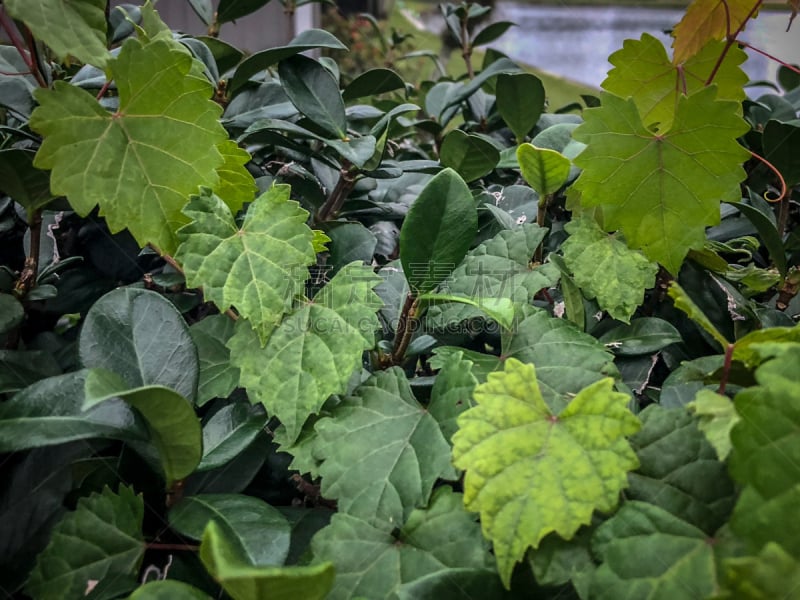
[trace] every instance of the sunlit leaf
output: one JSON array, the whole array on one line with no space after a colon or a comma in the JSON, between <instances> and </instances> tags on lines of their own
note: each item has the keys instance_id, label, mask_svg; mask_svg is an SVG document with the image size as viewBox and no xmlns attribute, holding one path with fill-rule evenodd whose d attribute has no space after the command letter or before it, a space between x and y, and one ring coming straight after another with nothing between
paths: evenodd
<instances>
[{"instance_id":1,"label":"sunlit leaf","mask_svg":"<svg viewBox=\"0 0 800 600\"><path fill-rule=\"evenodd\" d=\"M737 32L749 17L757 16L757 11L751 12L759 4L753 0L694 0L686 10L681 20L675 27L673 31L673 45L674 51L673 62L677 65L685 62L700 51L710 40L723 40Z\"/></svg>"}]
</instances>

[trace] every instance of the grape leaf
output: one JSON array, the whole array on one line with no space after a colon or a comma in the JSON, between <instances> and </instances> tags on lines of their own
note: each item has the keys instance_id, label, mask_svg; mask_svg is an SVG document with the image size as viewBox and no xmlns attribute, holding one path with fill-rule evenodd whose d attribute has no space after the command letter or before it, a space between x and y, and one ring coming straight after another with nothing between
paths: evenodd
<instances>
[{"instance_id":1,"label":"grape leaf","mask_svg":"<svg viewBox=\"0 0 800 600\"><path fill-rule=\"evenodd\" d=\"M373 347L375 330L380 326L375 312L381 307L380 299L371 289L381 281L368 267L353 263L342 268L311 302L306 303L284 318L268 339L263 349L258 336L243 320L238 321L235 333L228 343L231 353L231 362L240 369L240 384L246 388L251 399L262 403L270 414L279 418L287 431L287 444L295 442L307 417L318 411L329 395L344 392L352 374L360 364L363 351Z\"/></svg>"},{"instance_id":2,"label":"grape leaf","mask_svg":"<svg viewBox=\"0 0 800 600\"><path fill-rule=\"evenodd\" d=\"M358 388L354 395L346 398L333 410L330 418L319 419L314 427L318 436L313 448L314 456L323 460L319 470L322 480L321 492L324 497L338 500L338 511L354 514L365 520L379 514L402 523L414 508L426 505L435 481L451 472L449 446L433 417L415 400L404 371L397 368L375 374Z\"/></svg>"},{"instance_id":3,"label":"grape leaf","mask_svg":"<svg viewBox=\"0 0 800 600\"><path fill-rule=\"evenodd\" d=\"M673 47L674 51L673 62L677 65L683 63L696 54L711 40L723 40L737 32L740 27L747 21L748 17L755 17L757 12L751 14L751 10L758 4L753 0L694 0L686 10L683 17L673 30Z\"/></svg>"},{"instance_id":4,"label":"grape leaf","mask_svg":"<svg viewBox=\"0 0 800 600\"><path fill-rule=\"evenodd\" d=\"M45 137L34 162L37 168L52 169L51 188L54 194L67 196L74 210L84 217L98 204L112 232L128 228L141 245L151 243L171 255L177 247L176 229L188 221L180 211L190 194L196 193L199 185L216 186L219 180L216 170L224 162L216 146L228 137L218 119L222 108L210 100L212 86L205 78L190 73L194 60L183 50L176 49L171 41L154 41L145 45L134 39L127 39L117 57L107 63L119 90L120 104L116 113L108 113L87 91L57 80L53 90L38 89L34 94L40 105L31 115L30 126Z\"/></svg>"},{"instance_id":5,"label":"grape leaf","mask_svg":"<svg viewBox=\"0 0 800 600\"><path fill-rule=\"evenodd\" d=\"M234 140L226 140L216 146L224 161L221 166L216 169L220 181L214 189L215 194L222 199L234 215L248 202L252 202L258 190L253 177L245 166L251 159L250 154L238 146Z\"/></svg>"},{"instance_id":6,"label":"grape leaf","mask_svg":"<svg viewBox=\"0 0 800 600\"><path fill-rule=\"evenodd\" d=\"M615 507L620 492L627 484L627 471L636 467L639 462L624 436L636 433L640 426L638 419L626 409L627 395L612 391L613 380L606 378L580 391L560 414L552 413L545 402L537 381L535 367L509 358L503 372L490 374L487 381L476 388L474 396L477 405L458 416L459 431L453 437L453 461L455 466L465 470L464 501L467 509L480 512L484 536L492 540L501 578L508 588L514 564L522 559L528 547L536 547L544 536L554 531L564 538L570 539L581 525L588 524L595 509L606 512Z\"/></svg>"},{"instance_id":7,"label":"grape leaf","mask_svg":"<svg viewBox=\"0 0 800 600\"><path fill-rule=\"evenodd\" d=\"M106 18L105 14L106 0L38 0L34 2L27 0L5 0L4 5L10 16L24 22L35 36L43 41L62 59L72 56L82 62L104 68L111 56L106 46Z\"/></svg>"},{"instance_id":8,"label":"grape leaf","mask_svg":"<svg viewBox=\"0 0 800 600\"><path fill-rule=\"evenodd\" d=\"M660 508L643 502L627 501L613 517L598 528L592 540L592 550L604 560L594 573L590 586L590 597L594 600L632 600L643 598L650 600L706 600L717 588L713 545L703 532Z\"/></svg>"},{"instance_id":9,"label":"grape leaf","mask_svg":"<svg viewBox=\"0 0 800 600\"><path fill-rule=\"evenodd\" d=\"M87 581L122 575L135 575L144 554L145 546L141 533L144 511L143 499L127 487L121 484L118 495L106 487L101 492L79 499L75 510L65 516L55 527L48 545L37 558L36 564L25 587L26 592L35 598L82 598L87 594Z\"/></svg>"},{"instance_id":10,"label":"grape leaf","mask_svg":"<svg viewBox=\"0 0 800 600\"><path fill-rule=\"evenodd\" d=\"M709 442L714 448L719 459L725 460L731 452L732 447L730 437L730 433L732 429L740 419L730 398L719 394L707 389L702 389L697 392L694 400L686 406L697 417L698 427L704 434Z\"/></svg>"},{"instance_id":11,"label":"grape leaf","mask_svg":"<svg viewBox=\"0 0 800 600\"><path fill-rule=\"evenodd\" d=\"M705 45L700 52L687 60L685 64L678 66L671 62L661 41L645 32L639 40L625 40L622 48L608 58L613 67L602 84L602 88L622 98L629 96L633 98L645 127L662 132L670 131L680 96L690 95L704 87L726 45L720 41L712 41ZM746 98L744 87L748 81L748 76L739 66L748 58L743 50L735 45L729 48L714 77L718 99L740 102Z\"/></svg>"},{"instance_id":12,"label":"grape leaf","mask_svg":"<svg viewBox=\"0 0 800 600\"><path fill-rule=\"evenodd\" d=\"M478 525L472 516L464 511L460 494L454 493L448 485L436 488L428 508L415 510L403 525L386 521L371 522L346 513L338 513L333 516L330 525L318 532L311 541L315 561L330 561L334 563L337 575L329 600L348 600L352 598L392 598L400 586L430 574L460 568L489 569L490 559Z\"/></svg>"},{"instance_id":13,"label":"grape leaf","mask_svg":"<svg viewBox=\"0 0 800 600\"><path fill-rule=\"evenodd\" d=\"M739 103L715 99L715 87L710 87L679 98L672 129L663 135L653 134L643 124L633 98L623 99L607 93L602 94L601 107L584 111L585 122L572 133L575 139L588 145L575 160L575 164L584 169L573 186L580 192L583 206L603 206L604 229L608 231L621 230L629 246L641 249L647 257L660 263L671 272L676 273L689 249L701 249L705 241L705 226L720 223L720 200L737 201L740 196L739 184L746 176L741 164L750 156L737 142L737 137L749 130L749 125L737 114Z\"/></svg>"},{"instance_id":14,"label":"grape leaf","mask_svg":"<svg viewBox=\"0 0 800 600\"><path fill-rule=\"evenodd\" d=\"M316 258L312 242L314 234L305 222L309 214L295 202L289 201L290 189L288 185L278 185L271 188L250 204L241 229L236 226L234 215L223 201L209 190L204 188L183 210L192 221L177 232L181 243L174 257L183 265L188 285L203 288L206 299L214 302L222 312L234 305L240 316L248 319L263 341L284 314L291 309L293 298L303 292L308 273L307 267L315 262Z\"/></svg>"},{"instance_id":15,"label":"grape leaf","mask_svg":"<svg viewBox=\"0 0 800 600\"><path fill-rule=\"evenodd\" d=\"M584 216L568 223L565 227L570 236L561 246L566 264L573 274L575 282L589 299L596 298L599 305L614 318L629 324L632 315L644 299L644 291L654 286L658 266L647 259L638 251L630 249L626 244L615 237L602 231L592 218Z\"/></svg>"},{"instance_id":16,"label":"grape leaf","mask_svg":"<svg viewBox=\"0 0 800 600\"><path fill-rule=\"evenodd\" d=\"M726 559L723 564L725 583L722 594L718 598L722 600L773 600L779 598L783 600L800 600L800 563L784 551L780 545L771 542L766 544L757 556L738 557Z\"/></svg>"}]
</instances>

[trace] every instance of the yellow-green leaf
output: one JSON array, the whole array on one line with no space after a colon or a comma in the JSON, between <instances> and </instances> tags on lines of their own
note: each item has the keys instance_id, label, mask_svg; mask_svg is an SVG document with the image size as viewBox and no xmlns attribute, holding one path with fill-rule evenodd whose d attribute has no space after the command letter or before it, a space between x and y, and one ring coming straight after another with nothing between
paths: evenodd
<instances>
[{"instance_id":1,"label":"yellow-green leaf","mask_svg":"<svg viewBox=\"0 0 800 600\"><path fill-rule=\"evenodd\" d=\"M694 0L689 6L680 22L674 27L673 34L674 40L673 44L674 52L673 61L676 65L683 63L696 54L711 40L722 40L736 32L749 16L755 16L756 12L751 15L751 11L757 4L756 0Z\"/></svg>"},{"instance_id":2,"label":"yellow-green leaf","mask_svg":"<svg viewBox=\"0 0 800 600\"><path fill-rule=\"evenodd\" d=\"M541 196L552 194L560 188L566 181L569 175L571 164L570 160L555 150L544 148L539 148L529 143L524 143L518 147L516 153L522 175L529 185Z\"/></svg>"}]
</instances>

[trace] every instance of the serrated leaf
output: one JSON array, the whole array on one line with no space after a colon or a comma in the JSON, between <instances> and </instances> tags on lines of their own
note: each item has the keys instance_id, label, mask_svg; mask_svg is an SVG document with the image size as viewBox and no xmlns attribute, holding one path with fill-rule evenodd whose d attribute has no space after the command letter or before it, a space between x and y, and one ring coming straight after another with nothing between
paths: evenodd
<instances>
[{"instance_id":1,"label":"serrated leaf","mask_svg":"<svg viewBox=\"0 0 800 600\"><path fill-rule=\"evenodd\" d=\"M555 150L537 147L529 143L524 143L518 147L516 153L521 173L526 182L541 196L553 194L566 182L569 175L571 164L570 160Z\"/></svg>"},{"instance_id":2,"label":"serrated leaf","mask_svg":"<svg viewBox=\"0 0 800 600\"><path fill-rule=\"evenodd\" d=\"M83 409L88 410L108 400L121 398L134 407L143 417L147 424L151 440L158 450L162 466L168 485L191 474L200 462L202 455L202 436L200 424L189 401L184 397L170 388L154 385L131 388L129 384L113 372L101 368L89 369L85 380Z\"/></svg>"},{"instance_id":3,"label":"serrated leaf","mask_svg":"<svg viewBox=\"0 0 800 600\"><path fill-rule=\"evenodd\" d=\"M199 377L196 404L200 407L213 398L227 398L237 386L239 381L239 370L230 363L230 352L226 345L234 331L234 321L226 315L211 315L195 323L189 328L190 334L197 348L199 363Z\"/></svg>"},{"instance_id":4,"label":"serrated leaf","mask_svg":"<svg viewBox=\"0 0 800 600\"><path fill-rule=\"evenodd\" d=\"M727 458L731 451L732 447L730 436L732 428L739 422L740 418L731 399L707 389L698 390L693 401L687 405L687 409L691 411L697 418L698 427L704 434L709 443L713 446L719 459L723 461Z\"/></svg>"},{"instance_id":5,"label":"serrated leaf","mask_svg":"<svg viewBox=\"0 0 800 600\"><path fill-rule=\"evenodd\" d=\"M196 540L201 540L208 523L213 521L229 546L231 554L236 556L240 562L254 566L282 566L288 554L290 539L290 525L279 511L260 499L250 496L235 494L201 494L184 498L169 511L169 526L180 534Z\"/></svg>"},{"instance_id":6,"label":"serrated leaf","mask_svg":"<svg viewBox=\"0 0 800 600\"><path fill-rule=\"evenodd\" d=\"M431 393L431 398L428 408L429 412L438 423L448 443L458 428L456 421L458 415L473 406L472 393L478 381L472 372L473 363L460 352L455 352L445 358L433 386Z\"/></svg>"},{"instance_id":7,"label":"serrated leaf","mask_svg":"<svg viewBox=\"0 0 800 600\"><path fill-rule=\"evenodd\" d=\"M610 55L609 62L613 65L602 85L604 89L620 97L632 97L638 108L643 124L660 132L670 131L679 99L683 95L690 95L703 88L712 72L716 68L714 79L718 99L740 102L745 99L744 87L749 77L739 66L748 58L744 51L735 45L729 48L722 41L711 41L703 46L699 52L678 66L670 60L661 41L645 32L639 40L625 39L622 49ZM725 48L726 53L720 65L716 65Z\"/></svg>"},{"instance_id":8,"label":"serrated leaf","mask_svg":"<svg viewBox=\"0 0 800 600\"><path fill-rule=\"evenodd\" d=\"M719 200L736 201L740 196L739 184L746 176L741 164L750 156L736 139L750 127L738 114L739 103L715 99L716 89L712 86L679 98L672 129L664 134L654 134L643 125L635 101L601 93L602 107L584 110L585 121L573 133L575 139L588 145L574 161L583 171L573 186L581 193L582 206L603 206L604 230L621 230L630 247L641 249L649 259L660 263L675 274L689 250L702 248L705 241L705 226L720 223ZM614 186L608 185L613 176Z\"/></svg>"},{"instance_id":9,"label":"serrated leaf","mask_svg":"<svg viewBox=\"0 0 800 600\"><path fill-rule=\"evenodd\" d=\"M712 338L718 342L724 350L730 343L705 314L695 303L682 287L676 281L672 281L668 290L668 294L673 300L676 308L680 309L693 321L705 330Z\"/></svg>"},{"instance_id":10,"label":"serrated leaf","mask_svg":"<svg viewBox=\"0 0 800 600\"><path fill-rule=\"evenodd\" d=\"M696 54L711 40L723 40L737 32L740 26L747 20L748 16L755 17L758 12L750 13L757 4L752 0L694 0L686 10L681 20L675 27L672 34L674 38L673 44L674 52L673 61L676 65L683 63Z\"/></svg>"},{"instance_id":11,"label":"serrated leaf","mask_svg":"<svg viewBox=\"0 0 800 600\"><path fill-rule=\"evenodd\" d=\"M26 0L7 0L3 3L9 15L24 22L35 36L43 41L62 59L73 56L82 62L92 64L104 69L111 56L106 47L106 23L105 12L106 0L40 0L33 2Z\"/></svg>"},{"instance_id":12,"label":"serrated leaf","mask_svg":"<svg viewBox=\"0 0 800 600\"><path fill-rule=\"evenodd\" d=\"M116 113L109 113L88 92L58 80L53 90L37 89L35 96L40 105L31 115L30 126L45 137L33 166L52 170L51 189L55 195L66 195L75 211L84 217L98 205L112 233L128 228L141 246L151 242L164 252L173 253L177 246L175 231L188 220L180 212L190 194L196 193L199 185L216 186L219 180L216 170L224 161L216 146L228 138L218 119L222 109L211 100L212 86L205 78L192 73L193 61L191 56L166 41L155 41L144 45L138 40L128 38L117 58L107 63L119 90L120 105Z\"/></svg>"},{"instance_id":13,"label":"serrated leaf","mask_svg":"<svg viewBox=\"0 0 800 600\"><path fill-rule=\"evenodd\" d=\"M89 580L101 580L105 577L137 573L145 548L141 530L143 521L144 505L141 496L135 495L131 488L121 485L117 495L107 487L101 492L79 499L75 510L64 517L55 527L47 547L37 558L36 565L26 584L25 591L35 598L43 600L70 600L84 598Z\"/></svg>"},{"instance_id":14,"label":"serrated leaf","mask_svg":"<svg viewBox=\"0 0 800 600\"><path fill-rule=\"evenodd\" d=\"M416 401L403 371L395 367L390 370L376 373L333 410L330 417L321 419L315 425L317 437L313 450L314 456L323 461L319 469L322 480L321 495L338 501L338 510L368 520L379 515L397 523L404 522L414 508L426 505L435 480L451 472L449 446L433 417Z\"/></svg>"},{"instance_id":15,"label":"serrated leaf","mask_svg":"<svg viewBox=\"0 0 800 600\"><path fill-rule=\"evenodd\" d=\"M800 596L800 563L782 549L780 545L771 542L766 544L757 556L738 557L726 559L723 565L725 576L724 592L717 598L727 600L773 600L777 598L784 600L798 600Z\"/></svg>"},{"instance_id":16,"label":"serrated leaf","mask_svg":"<svg viewBox=\"0 0 800 600\"><path fill-rule=\"evenodd\" d=\"M480 512L483 534L492 541L499 571L505 586L509 587L513 568L529 547L537 547L544 536L553 531L567 539L571 538L581 525L588 524L595 509L607 512L615 507L619 493L627 484L627 472L639 464L625 437L636 432L641 424L626 408L627 396L612 391L613 380L606 378L580 391L564 410L556 414L550 411L540 391L534 366L511 358L506 360L504 372L490 374L487 381L476 388L474 395L476 405L458 417L459 430L453 437L453 463L466 471L464 483L466 509Z\"/></svg>"},{"instance_id":17,"label":"serrated leaf","mask_svg":"<svg viewBox=\"0 0 800 600\"><path fill-rule=\"evenodd\" d=\"M498 76L496 84L496 101L497 109L503 119L515 135L518 141L522 141L535 125L544 109L546 97L544 87L540 79L531 73L519 73L517 74L502 74Z\"/></svg>"},{"instance_id":18,"label":"serrated leaf","mask_svg":"<svg viewBox=\"0 0 800 600\"><path fill-rule=\"evenodd\" d=\"M636 452L640 463L639 469L629 475L630 488L626 491L626 498L650 503L667 511L684 521L712 535L728 519L735 500L735 489L727 473L726 466L718 460L715 451L699 430L696 421L683 408L665 409L657 405L651 405L640 414L642 429L631 438L631 444Z\"/></svg>"},{"instance_id":19,"label":"serrated leaf","mask_svg":"<svg viewBox=\"0 0 800 600\"><path fill-rule=\"evenodd\" d=\"M234 600L296 600L300 598L311 600L321 600L326 597L334 578L334 571L330 562L308 566L254 566L242 560L235 549L226 538L224 532L217 522L211 520L206 527L200 548L200 558L208 571Z\"/></svg>"},{"instance_id":20,"label":"serrated leaf","mask_svg":"<svg viewBox=\"0 0 800 600\"><path fill-rule=\"evenodd\" d=\"M589 541L594 529L586 527L579 530L573 538L567 541L555 534L551 534L543 538L537 550L528 554L528 561L538 584L542 586L557 586L565 584L570 581L582 580L590 576L592 571L596 568L590 552Z\"/></svg>"},{"instance_id":21,"label":"serrated leaf","mask_svg":"<svg viewBox=\"0 0 800 600\"><path fill-rule=\"evenodd\" d=\"M307 267L317 260L312 243L314 234L305 222L309 214L296 202L289 200L290 190L289 185L276 185L257 198L249 207L241 229L236 226L234 215L219 197L205 189L185 207L184 212L192 221L177 232L181 243L174 257L183 265L188 285L203 288L206 299L212 301L223 311L234 306L241 317L248 320L263 340L291 307L294 296L302 294L308 274Z\"/></svg>"},{"instance_id":22,"label":"serrated leaf","mask_svg":"<svg viewBox=\"0 0 800 600\"><path fill-rule=\"evenodd\" d=\"M631 600L643 598L650 600L704 600L717 589L714 549L703 532L660 508L643 502L627 501L615 516L600 526L593 537L592 550L603 559L591 580L590 597L597 600Z\"/></svg>"},{"instance_id":23,"label":"serrated leaf","mask_svg":"<svg viewBox=\"0 0 800 600\"><path fill-rule=\"evenodd\" d=\"M263 349L258 337L246 322L240 320L228 345L231 351L231 362L240 369L240 384L246 388L252 401L262 402L269 414L278 417L286 428L288 442L293 444L309 414L317 413L329 395L344 392L351 375L360 364L363 351L373 347L375 330L380 326L375 312L381 305L380 299L371 289L381 281L369 267L352 264L346 266L309 302L302 305L284 319L271 335Z\"/></svg>"},{"instance_id":24,"label":"serrated leaf","mask_svg":"<svg viewBox=\"0 0 800 600\"><path fill-rule=\"evenodd\" d=\"M601 308L607 311L614 318L628 323L632 315L644 300L644 290L654 287L658 265L648 260L641 252L632 249L614 236L604 233L591 217L583 217L570 222L564 227L571 236L561 245L566 265L573 272L575 283L581 288L588 299L596 298Z\"/></svg>"},{"instance_id":25,"label":"serrated leaf","mask_svg":"<svg viewBox=\"0 0 800 600\"><path fill-rule=\"evenodd\" d=\"M215 194L222 199L234 215L243 208L244 204L253 201L258 190L254 178L244 166L251 160L250 154L238 146L234 140L226 140L216 146L224 161L221 166L216 169L220 181L214 189Z\"/></svg>"},{"instance_id":26,"label":"serrated leaf","mask_svg":"<svg viewBox=\"0 0 800 600\"><path fill-rule=\"evenodd\" d=\"M388 522L371 522L350 514L338 513L333 516L330 525L318 532L312 540L312 549L316 561L332 561L337 575L329 600L348 600L352 598L392 598L402 585L419 579L429 574L461 568L488 569L489 557L478 526L473 517L464 511L460 494L454 493L450 487L442 486L435 491L428 508L415 510L404 524Z\"/></svg>"},{"instance_id":27,"label":"serrated leaf","mask_svg":"<svg viewBox=\"0 0 800 600\"><path fill-rule=\"evenodd\" d=\"M129 596L128 600L211 600L211 597L198 589L180 581L172 580L158 580L151 581L138 588Z\"/></svg>"}]
</instances>

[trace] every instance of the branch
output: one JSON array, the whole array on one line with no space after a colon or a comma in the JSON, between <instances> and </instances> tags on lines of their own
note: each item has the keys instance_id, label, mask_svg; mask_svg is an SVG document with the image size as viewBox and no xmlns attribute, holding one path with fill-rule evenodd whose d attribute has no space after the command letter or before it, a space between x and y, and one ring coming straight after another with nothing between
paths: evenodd
<instances>
[{"instance_id":1,"label":"branch","mask_svg":"<svg viewBox=\"0 0 800 600\"><path fill-rule=\"evenodd\" d=\"M736 31L731 34L730 29L729 15L727 2L722 1L729 19L726 28L726 42L724 47L705 84L706 86L711 85L728 52L734 43L736 43L738 35L743 31L748 21L752 19L763 3L763 0L757 0L755 4L742 22L738 27Z\"/></svg>"},{"instance_id":2,"label":"branch","mask_svg":"<svg viewBox=\"0 0 800 600\"><path fill-rule=\"evenodd\" d=\"M340 172L340 176L335 187L330 196L319 210L317 214L317 220L320 222L325 222L338 213L355 185L356 181L355 175L351 172L352 166L348 161L344 161Z\"/></svg>"}]
</instances>

